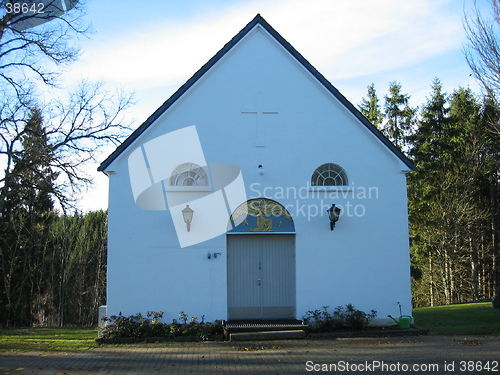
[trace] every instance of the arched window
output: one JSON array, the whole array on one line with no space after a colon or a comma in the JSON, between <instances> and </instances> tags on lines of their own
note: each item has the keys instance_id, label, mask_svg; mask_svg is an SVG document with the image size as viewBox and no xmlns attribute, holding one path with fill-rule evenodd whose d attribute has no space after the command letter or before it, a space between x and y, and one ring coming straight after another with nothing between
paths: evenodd
<instances>
[{"instance_id":1,"label":"arched window","mask_svg":"<svg viewBox=\"0 0 500 375\"><path fill-rule=\"evenodd\" d=\"M326 163L317 168L313 174L311 180L311 186L344 186L348 185L348 180L347 175L344 169L338 165L333 163Z\"/></svg>"},{"instance_id":2,"label":"arched window","mask_svg":"<svg viewBox=\"0 0 500 375\"><path fill-rule=\"evenodd\" d=\"M185 163L180 165L175 169L170 178L170 186L208 186L209 184L208 177L206 172L203 168L196 164L192 163Z\"/></svg>"}]
</instances>

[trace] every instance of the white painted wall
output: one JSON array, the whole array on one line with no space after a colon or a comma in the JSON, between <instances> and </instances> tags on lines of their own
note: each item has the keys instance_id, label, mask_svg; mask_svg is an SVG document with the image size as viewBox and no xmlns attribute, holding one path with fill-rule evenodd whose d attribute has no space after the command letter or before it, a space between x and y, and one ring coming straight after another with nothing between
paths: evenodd
<instances>
[{"instance_id":1,"label":"white painted wall","mask_svg":"<svg viewBox=\"0 0 500 375\"><path fill-rule=\"evenodd\" d=\"M349 303L364 311L377 310L380 317L399 314L397 302L403 304L403 314L411 314L406 186L403 163L374 136L263 30L259 28L249 34L108 167L113 173L110 177L108 275L108 313L129 315L150 310L165 311L165 321L177 318L179 311L210 321L227 317L225 234L198 245L180 249L168 211L146 211L135 207L129 180L127 159L131 151L143 143L174 130L196 124L207 162L223 162L235 164L241 168L249 199L264 195L286 206L294 218L296 232L297 318L301 318L306 311L328 305L332 308ZM347 171L352 191L335 197L334 192L310 193L307 188L312 174L319 165L328 162L339 164ZM262 93L266 106L276 108L280 114L264 116L263 123L267 132L267 147L255 147L255 115L241 113L242 108L255 106L258 91ZM330 231L326 210L333 203L343 206L342 216L334 231ZM372 188L371 199L358 196L367 188ZM207 252L222 252L222 257L207 259ZM257 168L261 163L267 172L260 177Z\"/></svg>"}]
</instances>

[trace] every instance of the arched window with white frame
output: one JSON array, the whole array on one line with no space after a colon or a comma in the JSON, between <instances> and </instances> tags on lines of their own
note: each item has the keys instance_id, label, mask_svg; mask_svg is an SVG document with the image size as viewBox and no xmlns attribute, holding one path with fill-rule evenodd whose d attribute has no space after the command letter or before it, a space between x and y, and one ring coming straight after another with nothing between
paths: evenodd
<instances>
[{"instance_id":1,"label":"arched window with white frame","mask_svg":"<svg viewBox=\"0 0 500 375\"><path fill-rule=\"evenodd\" d=\"M209 181L208 176L205 169L194 163L184 163L175 168L173 172L170 177L169 186L181 186L204 187L209 187Z\"/></svg>"},{"instance_id":2,"label":"arched window with white frame","mask_svg":"<svg viewBox=\"0 0 500 375\"><path fill-rule=\"evenodd\" d=\"M317 168L312 175L311 180L311 186L348 186L348 179L347 174L343 168L336 164L332 163L325 163Z\"/></svg>"}]
</instances>

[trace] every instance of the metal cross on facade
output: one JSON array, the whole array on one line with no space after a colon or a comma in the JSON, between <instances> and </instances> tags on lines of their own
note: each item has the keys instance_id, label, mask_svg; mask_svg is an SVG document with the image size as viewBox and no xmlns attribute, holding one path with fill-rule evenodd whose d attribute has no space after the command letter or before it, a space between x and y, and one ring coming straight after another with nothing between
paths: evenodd
<instances>
[{"instance_id":1,"label":"metal cross on facade","mask_svg":"<svg viewBox=\"0 0 500 375\"><path fill-rule=\"evenodd\" d=\"M243 108L240 113L247 114L257 114L256 125L256 147L265 147L266 139L266 130L263 126L262 121L263 123L263 115L278 114L278 110L274 108L264 108L263 101L263 96L261 92L257 92L257 106L252 108Z\"/></svg>"}]
</instances>

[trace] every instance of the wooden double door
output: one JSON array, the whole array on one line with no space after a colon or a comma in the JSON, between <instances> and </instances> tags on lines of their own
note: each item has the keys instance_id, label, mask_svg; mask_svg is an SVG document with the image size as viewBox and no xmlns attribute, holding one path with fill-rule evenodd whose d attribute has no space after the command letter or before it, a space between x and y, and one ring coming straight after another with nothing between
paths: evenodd
<instances>
[{"instance_id":1,"label":"wooden double door","mask_svg":"<svg viewBox=\"0 0 500 375\"><path fill-rule=\"evenodd\" d=\"M286 319L295 318L295 298L296 293L295 278L295 234L236 234L227 236L227 277L228 299L228 316L229 320L240 319Z\"/></svg>"}]
</instances>

